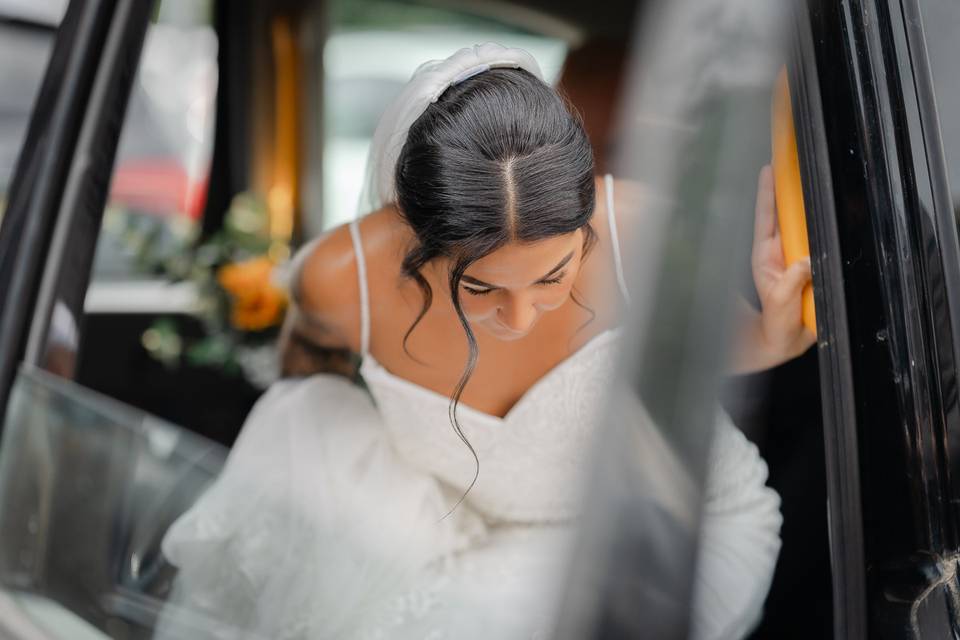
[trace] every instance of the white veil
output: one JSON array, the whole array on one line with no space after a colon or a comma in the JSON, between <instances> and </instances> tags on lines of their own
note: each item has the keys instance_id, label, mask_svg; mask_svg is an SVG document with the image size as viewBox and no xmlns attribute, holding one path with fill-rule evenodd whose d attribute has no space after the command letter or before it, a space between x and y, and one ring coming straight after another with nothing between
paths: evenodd
<instances>
[{"instance_id":1,"label":"white veil","mask_svg":"<svg viewBox=\"0 0 960 640\"><path fill-rule=\"evenodd\" d=\"M420 65L400 93L384 111L373 136L367 162L363 189L358 204L358 217L375 210L395 200L394 172L397 160L411 126L423 113L447 88L492 68L521 68L543 81L539 65L529 52L516 48L510 48L490 42L459 50L444 60L431 60Z\"/></svg>"}]
</instances>

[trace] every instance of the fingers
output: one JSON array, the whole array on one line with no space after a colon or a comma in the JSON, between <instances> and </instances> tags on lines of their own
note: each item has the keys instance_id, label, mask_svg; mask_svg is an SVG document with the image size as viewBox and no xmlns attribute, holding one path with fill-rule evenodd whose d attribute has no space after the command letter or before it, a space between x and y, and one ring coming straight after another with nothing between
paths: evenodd
<instances>
[{"instance_id":1,"label":"fingers","mask_svg":"<svg viewBox=\"0 0 960 640\"><path fill-rule=\"evenodd\" d=\"M766 324L773 335L777 336L772 342L782 345L779 349L789 358L799 356L816 343L816 336L802 325L802 299L804 287L811 281L811 267L809 258L805 258L790 265L783 273L779 281L773 289L764 309Z\"/></svg>"},{"instance_id":2,"label":"fingers","mask_svg":"<svg viewBox=\"0 0 960 640\"><path fill-rule=\"evenodd\" d=\"M755 283L759 290L769 288L778 280L783 268L783 257L775 211L773 177L771 166L766 165L759 172L753 244L751 254L751 261Z\"/></svg>"},{"instance_id":3,"label":"fingers","mask_svg":"<svg viewBox=\"0 0 960 640\"><path fill-rule=\"evenodd\" d=\"M803 288L811 279L811 269L809 257L798 261L790 265L782 274L770 292L770 300L777 308L783 308L794 303L799 305Z\"/></svg>"},{"instance_id":4,"label":"fingers","mask_svg":"<svg viewBox=\"0 0 960 640\"><path fill-rule=\"evenodd\" d=\"M765 165L761 170L759 176L755 214L754 241L770 238L778 233L776 218L774 183L773 173L770 165Z\"/></svg>"}]
</instances>

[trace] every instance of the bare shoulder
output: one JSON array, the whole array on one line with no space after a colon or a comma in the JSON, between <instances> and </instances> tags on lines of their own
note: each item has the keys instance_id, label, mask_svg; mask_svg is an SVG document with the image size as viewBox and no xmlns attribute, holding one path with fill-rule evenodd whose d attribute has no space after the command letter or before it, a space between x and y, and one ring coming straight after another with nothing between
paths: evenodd
<instances>
[{"instance_id":1,"label":"bare shoulder","mask_svg":"<svg viewBox=\"0 0 960 640\"><path fill-rule=\"evenodd\" d=\"M345 224L329 231L314 241L300 268L294 285L298 306L308 323L326 334L320 342L333 346L346 346L355 351L359 351L361 306L359 265L350 226ZM366 272L366 279L372 291L381 279L378 274L389 266L391 258L396 255L395 245L398 235L399 218L391 205L362 217L358 224Z\"/></svg>"}]
</instances>

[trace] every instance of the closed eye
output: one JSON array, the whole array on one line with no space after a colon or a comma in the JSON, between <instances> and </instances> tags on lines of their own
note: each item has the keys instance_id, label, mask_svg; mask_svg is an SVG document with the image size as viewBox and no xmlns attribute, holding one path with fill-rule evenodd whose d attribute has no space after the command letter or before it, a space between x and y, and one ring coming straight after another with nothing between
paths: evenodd
<instances>
[{"instance_id":1,"label":"closed eye","mask_svg":"<svg viewBox=\"0 0 960 640\"><path fill-rule=\"evenodd\" d=\"M562 271L552 278L541 280L537 284L545 285L558 284L563 280L566 275L566 271Z\"/></svg>"},{"instance_id":2,"label":"closed eye","mask_svg":"<svg viewBox=\"0 0 960 640\"><path fill-rule=\"evenodd\" d=\"M554 277L541 280L536 283L538 285L549 285L558 284L562 282L566 275L566 271L562 271L555 276ZM468 293L475 296L480 296L490 294L497 289L491 288L487 288L483 289L464 286L463 289Z\"/></svg>"},{"instance_id":3,"label":"closed eye","mask_svg":"<svg viewBox=\"0 0 960 640\"><path fill-rule=\"evenodd\" d=\"M470 294L477 296L486 295L492 292L495 289L476 289L469 287L463 287L464 290Z\"/></svg>"}]
</instances>

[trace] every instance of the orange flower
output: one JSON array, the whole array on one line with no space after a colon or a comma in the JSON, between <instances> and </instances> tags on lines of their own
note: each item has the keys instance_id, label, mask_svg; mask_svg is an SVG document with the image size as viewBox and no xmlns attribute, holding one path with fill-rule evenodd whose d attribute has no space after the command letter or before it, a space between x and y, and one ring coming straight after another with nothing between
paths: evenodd
<instances>
[{"instance_id":1,"label":"orange flower","mask_svg":"<svg viewBox=\"0 0 960 640\"><path fill-rule=\"evenodd\" d=\"M238 329L249 331L259 331L278 324L281 320L287 301L284 291L275 285L271 278L274 265L268 257L260 257L224 266L218 271L217 280L232 298L230 321Z\"/></svg>"}]
</instances>

